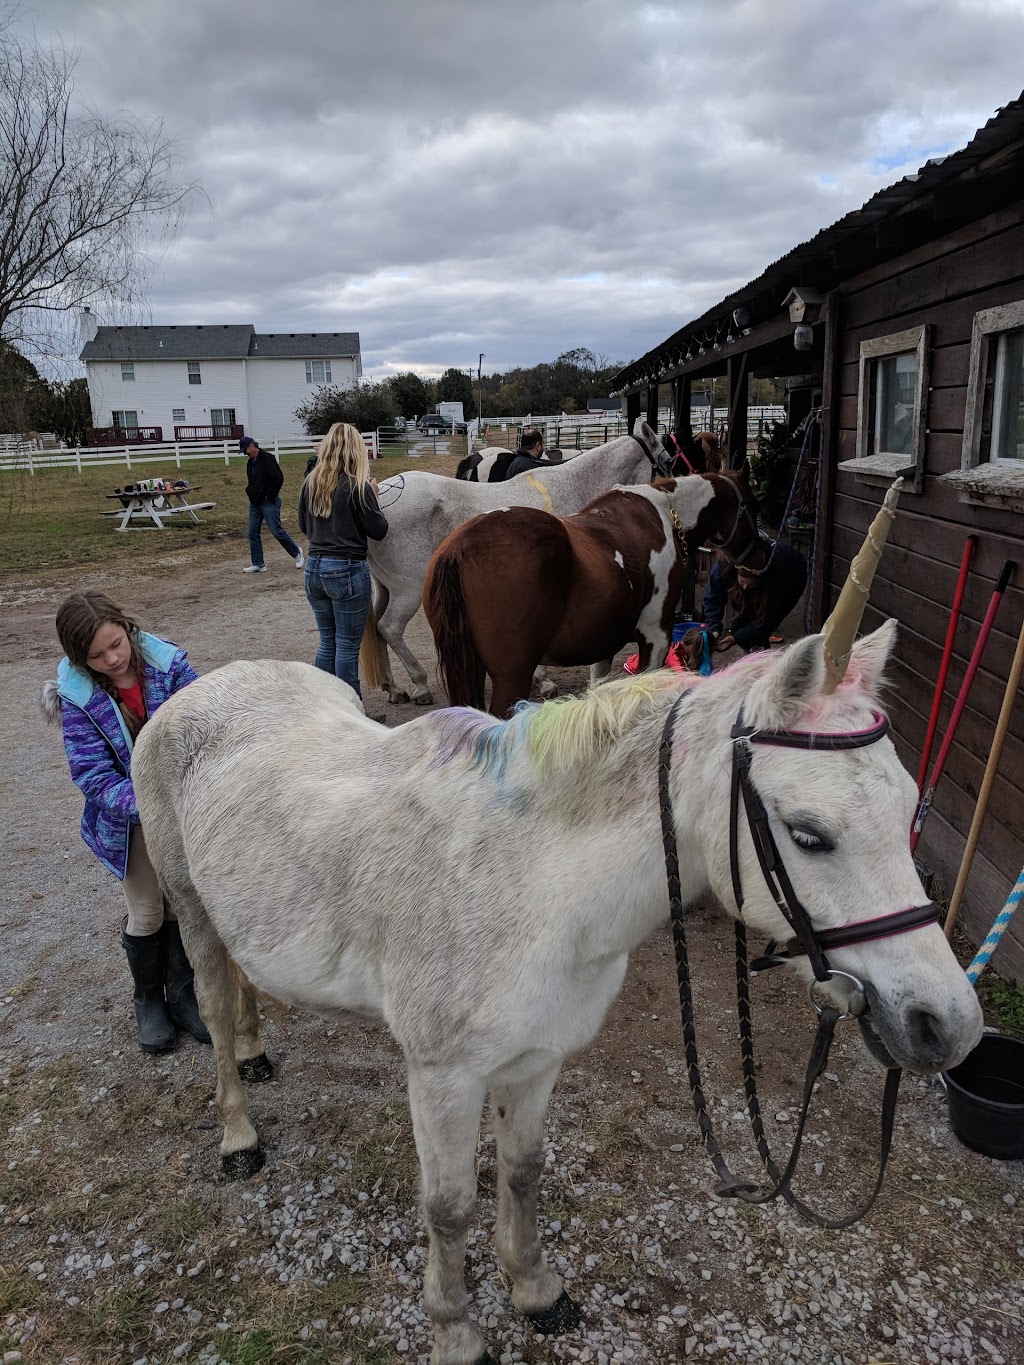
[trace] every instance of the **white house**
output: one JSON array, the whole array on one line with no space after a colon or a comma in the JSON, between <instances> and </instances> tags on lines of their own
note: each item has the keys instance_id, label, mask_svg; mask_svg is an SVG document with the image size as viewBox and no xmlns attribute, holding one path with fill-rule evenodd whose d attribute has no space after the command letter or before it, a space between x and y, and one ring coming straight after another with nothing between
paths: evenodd
<instances>
[{"instance_id":1,"label":"white house","mask_svg":"<svg viewBox=\"0 0 1024 1365\"><path fill-rule=\"evenodd\" d=\"M257 333L252 325L154 326L100 327L87 309L80 316L83 362L86 366L94 429L99 439L133 431L137 439L168 440L254 435L262 441L304 433L294 411L322 385L352 388L362 375L359 333Z\"/></svg>"}]
</instances>

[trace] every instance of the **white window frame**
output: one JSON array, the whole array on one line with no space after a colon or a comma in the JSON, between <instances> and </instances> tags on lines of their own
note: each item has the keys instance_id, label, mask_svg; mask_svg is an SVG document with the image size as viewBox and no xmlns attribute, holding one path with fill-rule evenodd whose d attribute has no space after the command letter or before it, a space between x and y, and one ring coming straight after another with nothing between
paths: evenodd
<instances>
[{"instance_id":1,"label":"white window frame","mask_svg":"<svg viewBox=\"0 0 1024 1365\"><path fill-rule=\"evenodd\" d=\"M202 385L201 366L201 362L187 362L187 382L191 385Z\"/></svg>"},{"instance_id":2,"label":"white window frame","mask_svg":"<svg viewBox=\"0 0 1024 1365\"><path fill-rule=\"evenodd\" d=\"M331 367L331 362L327 359L321 359L319 360L306 360L305 363L306 384L329 384L332 382ZM320 379L314 378L313 368L318 365L322 366L324 378Z\"/></svg>"},{"instance_id":3,"label":"white window frame","mask_svg":"<svg viewBox=\"0 0 1024 1365\"><path fill-rule=\"evenodd\" d=\"M112 427L118 431L138 431L140 425L138 419L138 410L112 410ZM126 421L118 423L118 415L125 419L128 413L134 414L135 420L133 424Z\"/></svg>"},{"instance_id":4,"label":"white window frame","mask_svg":"<svg viewBox=\"0 0 1024 1365\"><path fill-rule=\"evenodd\" d=\"M172 408L172 425L182 425L186 424L185 408Z\"/></svg>"},{"instance_id":5,"label":"white window frame","mask_svg":"<svg viewBox=\"0 0 1024 1365\"><path fill-rule=\"evenodd\" d=\"M134 362L120 362L122 382L134 382L136 378Z\"/></svg>"},{"instance_id":6,"label":"white window frame","mask_svg":"<svg viewBox=\"0 0 1024 1365\"><path fill-rule=\"evenodd\" d=\"M862 341L859 350L858 415L855 459L843 462L840 467L855 474L862 481L886 486L900 474L909 480L905 491L921 494L924 484L927 397L928 393L929 325L923 324L897 333ZM871 453L868 448L871 430L871 378L873 362L908 352L915 353L916 371L911 448L908 454L889 452Z\"/></svg>"},{"instance_id":7,"label":"white window frame","mask_svg":"<svg viewBox=\"0 0 1024 1365\"><path fill-rule=\"evenodd\" d=\"M984 462L981 457L981 447L985 390L988 379L988 361L991 337L1024 328L1024 299L1013 303L979 311L974 315L961 464L963 470L973 469L988 464L1006 470L1023 469L1024 463L1021 459L990 455ZM996 419L996 399L998 395L993 396L993 423Z\"/></svg>"},{"instance_id":8,"label":"white window frame","mask_svg":"<svg viewBox=\"0 0 1024 1365\"><path fill-rule=\"evenodd\" d=\"M210 420L211 426L233 426L238 425L236 418L236 409L227 407L217 408L209 408ZM231 414L231 421L215 421L214 413Z\"/></svg>"}]
</instances>

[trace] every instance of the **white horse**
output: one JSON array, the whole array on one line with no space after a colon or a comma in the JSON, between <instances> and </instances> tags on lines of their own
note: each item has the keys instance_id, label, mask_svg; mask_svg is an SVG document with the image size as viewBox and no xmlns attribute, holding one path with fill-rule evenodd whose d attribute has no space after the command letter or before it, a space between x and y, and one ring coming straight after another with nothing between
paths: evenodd
<instances>
[{"instance_id":1,"label":"white horse","mask_svg":"<svg viewBox=\"0 0 1024 1365\"><path fill-rule=\"evenodd\" d=\"M529 706L507 722L471 709L435 712L390 731L364 718L350 688L304 663L239 662L199 679L160 708L137 740L132 774L153 865L177 913L215 1053L224 1165L229 1174L251 1174L264 1162L238 1074L267 1075L251 993L229 971L229 955L256 987L298 1008L370 1015L384 1020L404 1052L429 1243L423 1302L435 1328L434 1365L463 1365L488 1359L482 1334L469 1316L463 1257L476 1199L474 1159L482 1111L489 1094L498 1147L496 1246L516 1306L546 1332L573 1325L573 1305L542 1253L536 1214L546 1105L563 1060L592 1041L622 984L629 952L666 918L668 907L656 778L661 728L681 689L691 689L675 726L670 784L684 903L713 891L730 914L738 913L729 873L730 731L741 708L754 730L859 731L876 724L880 674L895 637L891 623L854 647L847 684L824 691L822 637L809 637L777 656L762 652L703 680L661 672L604 684L583 698ZM753 745L750 771L797 894L818 931L926 903L906 839L916 804L915 786L887 737L867 748L830 752ZM829 950L832 965L859 978L865 989L828 984L840 1004L871 1018L866 1029L900 1065L929 1073L955 1065L975 1046L983 1030L980 1007L939 926ZM746 924L774 939L792 934L763 880L746 825L737 843Z\"/></svg>"},{"instance_id":2,"label":"white horse","mask_svg":"<svg viewBox=\"0 0 1024 1365\"><path fill-rule=\"evenodd\" d=\"M427 567L435 550L451 532L475 515L506 506L534 506L561 516L577 512L595 497L617 484L639 484L669 473L671 460L656 434L642 418L637 420L634 436L622 436L564 463L527 473L497 484L474 483L419 471L394 476L380 484L380 503L390 526L385 540L368 545L368 560L375 587L374 602L368 619L363 660L370 685L383 684L393 702L409 699L395 684L386 647L393 649L405 665L413 684L412 700L426 706L433 701L425 670L403 638L406 627L420 606ZM373 647L378 633L385 647L377 652Z\"/></svg>"}]
</instances>

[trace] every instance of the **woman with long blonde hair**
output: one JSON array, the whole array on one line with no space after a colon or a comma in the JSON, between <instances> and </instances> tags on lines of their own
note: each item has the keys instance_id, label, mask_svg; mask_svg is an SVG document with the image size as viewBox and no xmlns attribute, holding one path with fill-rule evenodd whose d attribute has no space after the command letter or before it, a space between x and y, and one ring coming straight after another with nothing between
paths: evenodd
<instances>
[{"instance_id":1,"label":"woman with long blonde hair","mask_svg":"<svg viewBox=\"0 0 1024 1365\"><path fill-rule=\"evenodd\" d=\"M316 463L304 481L299 500L299 527L309 540L305 569L304 588L318 627L320 638L314 664L350 684L360 697L359 652L372 598L367 556L367 538L382 540L387 532L387 523L378 504L378 482L370 476L366 446L359 431L348 423L335 423L320 443Z\"/></svg>"}]
</instances>

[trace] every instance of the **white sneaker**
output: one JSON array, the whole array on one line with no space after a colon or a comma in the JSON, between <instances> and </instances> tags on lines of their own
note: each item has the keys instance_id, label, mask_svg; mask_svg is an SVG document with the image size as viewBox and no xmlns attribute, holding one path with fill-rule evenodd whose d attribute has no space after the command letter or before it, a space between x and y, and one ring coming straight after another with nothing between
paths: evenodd
<instances>
[{"instance_id":1,"label":"white sneaker","mask_svg":"<svg viewBox=\"0 0 1024 1365\"><path fill-rule=\"evenodd\" d=\"M300 570L304 567L305 561L304 553L300 549L295 561L295 568Z\"/></svg>"},{"instance_id":2,"label":"white sneaker","mask_svg":"<svg viewBox=\"0 0 1024 1365\"><path fill-rule=\"evenodd\" d=\"M243 572L250 574L255 573L262 573L267 571L267 566L263 564L261 565L251 565L243 567Z\"/></svg>"}]
</instances>

